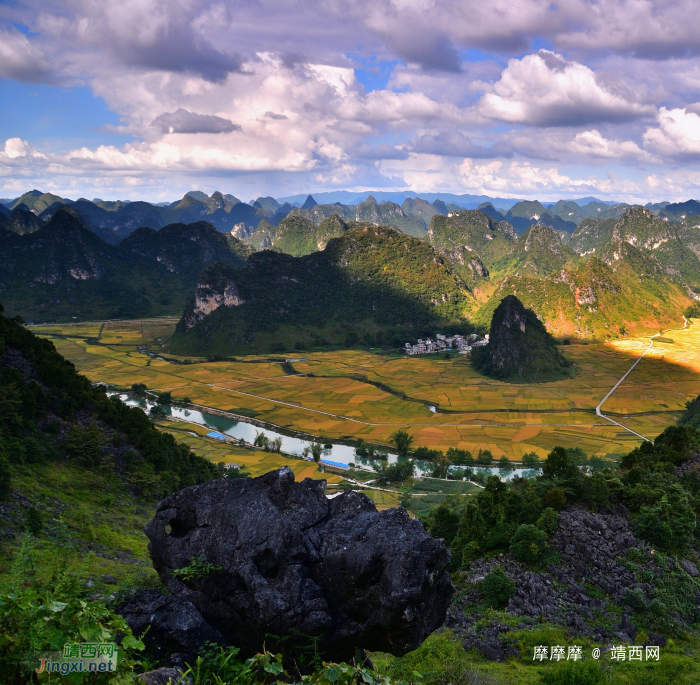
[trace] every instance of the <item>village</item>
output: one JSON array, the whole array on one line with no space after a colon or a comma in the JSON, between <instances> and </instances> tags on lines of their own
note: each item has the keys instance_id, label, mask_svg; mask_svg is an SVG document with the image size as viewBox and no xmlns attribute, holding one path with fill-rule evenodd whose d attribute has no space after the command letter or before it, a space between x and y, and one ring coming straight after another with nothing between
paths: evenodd
<instances>
[{"instance_id":1,"label":"village","mask_svg":"<svg viewBox=\"0 0 700 685\"><path fill-rule=\"evenodd\" d=\"M466 354L470 353L473 347L488 345L489 337L487 333L483 339L476 334L465 336L460 335L448 336L437 333L434 340L429 337L424 340L419 338L416 344L406 343L405 348L406 354L411 355L426 354L456 350L461 354Z\"/></svg>"}]
</instances>

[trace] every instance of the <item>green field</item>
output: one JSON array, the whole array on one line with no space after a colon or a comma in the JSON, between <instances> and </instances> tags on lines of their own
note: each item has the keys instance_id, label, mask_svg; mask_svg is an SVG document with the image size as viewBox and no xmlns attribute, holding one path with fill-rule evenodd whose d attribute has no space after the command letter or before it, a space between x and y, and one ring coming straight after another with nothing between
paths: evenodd
<instances>
[{"instance_id":1,"label":"green field","mask_svg":"<svg viewBox=\"0 0 700 685\"><path fill-rule=\"evenodd\" d=\"M562 353L576 365L576 376L556 382L521 385L499 382L479 375L464 356L433 355L413 358L372 350L348 350L306 353L306 361L293 361L291 368L280 363L284 358L248 356L229 361L210 361L170 358L160 359L143 353L144 347L158 356L162 342L173 329L172 321L145 321L36 327L32 330L53 340L59 351L93 381L124 389L141 382L151 389L171 392L175 397L222 410L255 412L256 417L269 423L331 439L361 438L386 445L392 432L402 427L414 435L415 445L443 449L453 446L471 450L490 449L497 458L504 455L515 461L530 450L544 456L556 445L580 447L590 455L624 454L640 442L638 438L594 415L595 406L646 347L649 341L633 340L561 346ZM695 323L685 330L672 332L674 343L659 342L605 404L605 413L651 439L674 422L686 401L700 394L700 362L694 355L700 341L700 324Z\"/></svg>"}]
</instances>

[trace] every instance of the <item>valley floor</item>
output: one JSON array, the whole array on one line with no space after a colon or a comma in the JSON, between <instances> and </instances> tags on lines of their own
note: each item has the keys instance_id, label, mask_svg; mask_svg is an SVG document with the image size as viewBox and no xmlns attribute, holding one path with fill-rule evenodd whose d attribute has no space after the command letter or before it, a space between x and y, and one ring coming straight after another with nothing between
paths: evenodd
<instances>
[{"instance_id":1,"label":"valley floor","mask_svg":"<svg viewBox=\"0 0 700 685\"><path fill-rule=\"evenodd\" d=\"M490 449L496 458L504 456L516 461L529 451L544 456L555 446L580 447L590 455L612 458L625 453L641 442L637 436L594 415L596 405L648 346L648 338L562 346L563 354L577 365L576 377L551 383L514 385L479 376L464 356L433 355L415 358L371 350L349 350L297 353L291 367L280 364L284 359L250 356L231 361L188 360L194 363L182 364L185 358L160 357L162 341L174 329L171 321L141 321L32 327L36 333L51 338L60 352L93 381L126 390L134 383L145 383L150 390L170 391L175 399L189 398L192 402L225 411L243 410L268 423L330 439L360 439L387 445L392 432L403 427L415 437L414 446L437 448ZM686 402L700 394L700 323L692 321L687 329L669 332L655 339L653 348L604 405L604 413L638 433L652 439L675 421Z\"/></svg>"}]
</instances>

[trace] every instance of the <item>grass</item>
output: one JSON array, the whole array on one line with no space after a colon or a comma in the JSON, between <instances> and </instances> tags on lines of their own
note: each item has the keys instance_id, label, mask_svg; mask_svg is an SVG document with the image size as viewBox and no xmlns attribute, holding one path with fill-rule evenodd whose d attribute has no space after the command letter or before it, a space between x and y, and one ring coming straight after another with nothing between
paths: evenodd
<instances>
[{"instance_id":1,"label":"grass","mask_svg":"<svg viewBox=\"0 0 700 685\"><path fill-rule=\"evenodd\" d=\"M407 427L417 446L445 449L454 446L471 450L490 449L496 458L504 455L515 461L531 450L544 457L554 446L580 447L590 455L624 454L640 442L634 436L594 416L594 407L649 343L639 339L563 346L562 353L577 366L576 377L554 382L515 386L479 376L465 356L408 357L365 350L346 350L302 353L308 360L292 364L297 374L287 374L279 361L270 361L268 356L253 355L229 361L175 364L140 353L139 345L158 353L162 340L173 330L173 324L162 320L106 323L95 339L95 324L34 327L35 332L52 337L59 350L91 379L125 389L138 382L158 390L170 390L175 398L189 397L194 402L224 410L236 409L266 422L331 439L360 439L388 445L391 432ZM673 423L686 402L700 393L700 324L693 324L686 330L673 332L674 345L658 343L605 404L604 410L636 431L651 438ZM440 408L438 413L431 413L429 405Z\"/></svg>"}]
</instances>

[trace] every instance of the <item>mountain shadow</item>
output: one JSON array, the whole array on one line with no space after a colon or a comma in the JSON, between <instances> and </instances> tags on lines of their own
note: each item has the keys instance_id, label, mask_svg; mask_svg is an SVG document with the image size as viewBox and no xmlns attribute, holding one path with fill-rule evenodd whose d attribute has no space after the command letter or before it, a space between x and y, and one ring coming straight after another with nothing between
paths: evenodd
<instances>
[{"instance_id":1,"label":"mountain shadow","mask_svg":"<svg viewBox=\"0 0 700 685\"><path fill-rule=\"evenodd\" d=\"M532 310L526 309L517 297L510 295L503 299L494 312L491 324L488 345L472 349L472 362L474 367L482 373L493 378L509 382L542 382L558 380L569 377L574 373L574 366L562 356L554 340Z\"/></svg>"}]
</instances>

